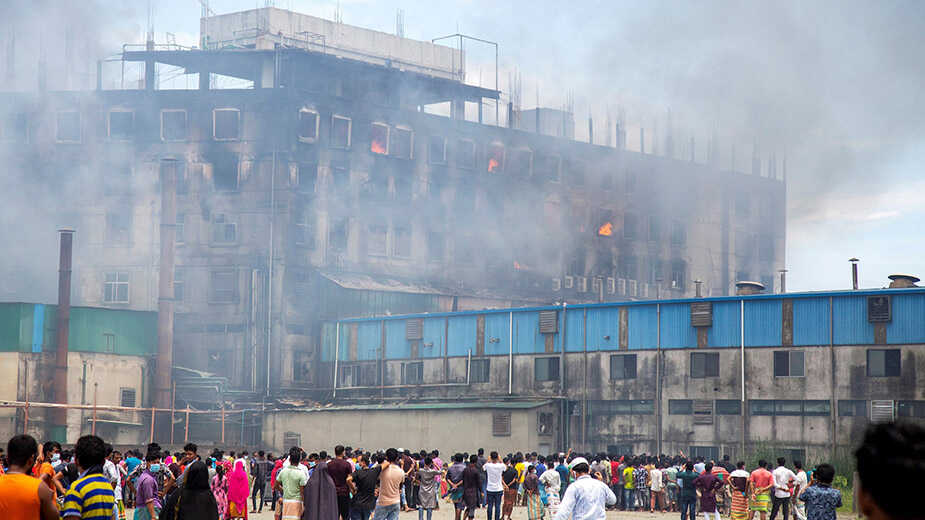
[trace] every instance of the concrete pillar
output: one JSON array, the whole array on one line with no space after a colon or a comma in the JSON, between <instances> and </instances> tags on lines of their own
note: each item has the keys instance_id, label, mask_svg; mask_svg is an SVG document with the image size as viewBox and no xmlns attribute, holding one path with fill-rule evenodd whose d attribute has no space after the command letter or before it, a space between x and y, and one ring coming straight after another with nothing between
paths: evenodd
<instances>
[{"instance_id":1,"label":"concrete pillar","mask_svg":"<svg viewBox=\"0 0 925 520\"><path fill-rule=\"evenodd\" d=\"M273 56L267 56L260 60L257 73L257 78L255 82L255 88L275 88L275 61Z\"/></svg>"},{"instance_id":2,"label":"concrete pillar","mask_svg":"<svg viewBox=\"0 0 925 520\"><path fill-rule=\"evenodd\" d=\"M199 90L209 90L210 86L210 71L206 70L199 70Z\"/></svg>"},{"instance_id":3,"label":"concrete pillar","mask_svg":"<svg viewBox=\"0 0 925 520\"><path fill-rule=\"evenodd\" d=\"M455 99L451 101L451 118L454 119L465 120L465 101L461 99Z\"/></svg>"},{"instance_id":4,"label":"concrete pillar","mask_svg":"<svg viewBox=\"0 0 925 520\"><path fill-rule=\"evenodd\" d=\"M483 122L483 106L482 99L480 98L476 101L478 101L478 121L481 125Z\"/></svg>"}]
</instances>

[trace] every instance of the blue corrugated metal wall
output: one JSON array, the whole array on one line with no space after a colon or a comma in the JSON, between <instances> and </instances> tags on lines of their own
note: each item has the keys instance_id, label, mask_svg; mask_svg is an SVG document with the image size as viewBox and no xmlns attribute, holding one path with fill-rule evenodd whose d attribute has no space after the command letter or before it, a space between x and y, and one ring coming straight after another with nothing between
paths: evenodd
<instances>
[{"instance_id":1,"label":"blue corrugated metal wall","mask_svg":"<svg viewBox=\"0 0 925 520\"><path fill-rule=\"evenodd\" d=\"M660 320L655 303L599 305L572 307L564 314L560 311L560 333L554 336L555 350L559 351L563 326L566 330L566 352L583 351L586 337L588 351L618 351L620 309L626 308L629 346L631 350L656 349L659 331L662 348L693 348L697 346L696 331L690 324L690 301L671 301L661 304ZM829 298L832 298L834 341L835 345L856 345L873 344L873 325L867 321L867 293L835 293L830 295L788 295L793 301L793 339L796 346L823 345L829 344ZM449 356L466 356L470 349L475 355L479 315L485 320L484 343L486 355L507 355L509 351L509 312L464 312L423 318L423 339L419 357L441 357L445 350ZM925 291L891 293L893 317L887 328L887 344L925 344ZM747 347L780 346L782 333L782 298L746 298L745 303L745 338ZM713 324L708 333L708 347L738 347L740 339L739 299L713 298ZM350 320L341 325L340 360L348 361L351 330L357 328L357 354L360 361L377 359L383 319L368 319ZM545 352L545 336L539 333L539 308L513 311L514 354L536 354ZM387 359L410 358L410 342L405 339L406 318L385 318ZM322 360L333 359L335 336L333 322L322 326Z\"/></svg>"},{"instance_id":2,"label":"blue corrugated metal wall","mask_svg":"<svg viewBox=\"0 0 925 520\"><path fill-rule=\"evenodd\" d=\"M447 333L446 327L448 318L424 318L423 323L422 347L420 350L420 355L425 358L442 357L444 350L445 333Z\"/></svg>"},{"instance_id":3,"label":"blue corrugated metal wall","mask_svg":"<svg viewBox=\"0 0 925 520\"><path fill-rule=\"evenodd\" d=\"M566 313L566 352L578 352L583 350L584 324L584 309L568 309Z\"/></svg>"},{"instance_id":4,"label":"blue corrugated metal wall","mask_svg":"<svg viewBox=\"0 0 925 520\"><path fill-rule=\"evenodd\" d=\"M868 322L866 311L867 300L865 296L836 297L833 302L834 343L847 345L858 344L872 344L874 340L874 332L872 324Z\"/></svg>"},{"instance_id":5,"label":"blue corrugated metal wall","mask_svg":"<svg viewBox=\"0 0 925 520\"><path fill-rule=\"evenodd\" d=\"M730 347L739 346L741 342L740 321L740 303L737 301L721 301L713 303L713 324L708 333L708 345L712 347Z\"/></svg>"},{"instance_id":6,"label":"blue corrugated metal wall","mask_svg":"<svg viewBox=\"0 0 925 520\"><path fill-rule=\"evenodd\" d=\"M919 294L909 294L907 295L896 295L891 298L892 314L892 321L886 325L887 343L925 343L925 327L923 323L925 319L925 295Z\"/></svg>"},{"instance_id":7,"label":"blue corrugated metal wall","mask_svg":"<svg viewBox=\"0 0 925 520\"><path fill-rule=\"evenodd\" d=\"M448 345L447 350L449 356L465 356L469 349L475 351L477 340L477 319L475 315L451 316L448 326Z\"/></svg>"},{"instance_id":8,"label":"blue corrugated metal wall","mask_svg":"<svg viewBox=\"0 0 925 520\"><path fill-rule=\"evenodd\" d=\"M606 350L617 350L619 343L619 307L597 307L587 309L587 342L589 351ZM578 351L582 350L580 342Z\"/></svg>"},{"instance_id":9,"label":"blue corrugated metal wall","mask_svg":"<svg viewBox=\"0 0 925 520\"><path fill-rule=\"evenodd\" d=\"M488 355L494 355L509 354L509 342L510 318L509 314L503 313L485 315L485 339L484 337L485 353ZM474 345L473 352L475 352Z\"/></svg>"},{"instance_id":10,"label":"blue corrugated metal wall","mask_svg":"<svg viewBox=\"0 0 925 520\"><path fill-rule=\"evenodd\" d=\"M697 346L697 333L695 328L691 326L690 319L690 308L689 304L667 304L661 306L661 318L660 322L661 344L661 348L671 349L672 348L693 348Z\"/></svg>"},{"instance_id":11,"label":"blue corrugated metal wall","mask_svg":"<svg viewBox=\"0 0 925 520\"><path fill-rule=\"evenodd\" d=\"M541 353L545 352L545 340L544 335L539 332L539 312L521 312L513 314L514 336L514 353L525 354Z\"/></svg>"},{"instance_id":12,"label":"blue corrugated metal wall","mask_svg":"<svg viewBox=\"0 0 925 520\"><path fill-rule=\"evenodd\" d=\"M657 348L658 335L658 318L656 305L647 305L645 306L633 306L628 308L628 348L631 350Z\"/></svg>"},{"instance_id":13,"label":"blue corrugated metal wall","mask_svg":"<svg viewBox=\"0 0 925 520\"><path fill-rule=\"evenodd\" d=\"M381 346L381 333L382 321L373 321L371 322L359 322L357 329L357 358L360 360L377 360L380 356L379 350ZM349 360L349 343L341 343L340 348L340 360ZM386 348L386 357L395 357L396 352L392 350L387 343Z\"/></svg>"},{"instance_id":14,"label":"blue corrugated metal wall","mask_svg":"<svg viewBox=\"0 0 925 520\"><path fill-rule=\"evenodd\" d=\"M411 353L410 343L406 338L406 320L393 320L386 322L386 350L388 358L411 358Z\"/></svg>"},{"instance_id":15,"label":"blue corrugated metal wall","mask_svg":"<svg viewBox=\"0 0 925 520\"><path fill-rule=\"evenodd\" d=\"M745 330L745 346L772 346L781 344L782 334L782 302L778 300L754 300L745 302L744 310Z\"/></svg>"},{"instance_id":16,"label":"blue corrugated metal wall","mask_svg":"<svg viewBox=\"0 0 925 520\"><path fill-rule=\"evenodd\" d=\"M793 300L793 342L795 346L828 345L830 340L829 327L829 300L825 297L819 298L803 298Z\"/></svg>"}]
</instances>

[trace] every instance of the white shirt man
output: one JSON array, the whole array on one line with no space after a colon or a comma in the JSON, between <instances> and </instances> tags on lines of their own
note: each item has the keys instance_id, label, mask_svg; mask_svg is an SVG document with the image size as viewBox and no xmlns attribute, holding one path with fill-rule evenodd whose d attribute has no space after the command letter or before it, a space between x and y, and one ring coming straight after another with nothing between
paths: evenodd
<instances>
[{"instance_id":1,"label":"white shirt man","mask_svg":"<svg viewBox=\"0 0 925 520\"><path fill-rule=\"evenodd\" d=\"M544 472L539 478L540 481L544 486L548 493L554 492L558 494L561 484L561 478L558 472L556 471L554 466L552 466Z\"/></svg>"},{"instance_id":2,"label":"white shirt man","mask_svg":"<svg viewBox=\"0 0 925 520\"><path fill-rule=\"evenodd\" d=\"M808 486L808 480L805 472L800 465L797 465L797 471L794 484L795 484L793 496L797 497L801 491ZM806 520L805 503L800 500L794 500L794 513L798 520Z\"/></svg>"},{"instance_id":3,"label":"white shirt man","mask_svg":"<svg viewBox=\"0 0 925 520\"><path fill-rule=\"evenodd\" d=\"M606 506L616 504L616 497L611 489L604 483L589 476L590 467L586 459L579 457L572 461L570 468L575 472L577 479L567 488L554 519L559 520L606 520Z\"/></svg>"},{"instance_id":4,"label":"white shirt man","mask_svg":"<svg viewBox=\"0 0 925 520\"><path fill-rule=\"evenodd\" d=\"M772 473L774 480L775 496L778 498L790 498L790 493L789 484L791 480L795 479L796 475L789 469L782 465L779 465Z\"/></svg>"},{"instance_id":5,"label":"white shirt man","mask_svg":"<svg viewBox=\"0 0 925 520\"><path fill-rule=\"evenodd\" d=\"M663 488L662 473L658 468L654 468L649 472L650 480L650 485L651 491L656 492L660 492Z\"/></svg>"},{"instance_id":6,"label":"white shirt man","mask_svg":"<svg viewBox=\"0 0 925 520\"><path fill-rule=\"evenodd\" d=\"M502 479L502 474L506 469L506 465L499 460L493 458L488 462L483 465L483 471L485 471L487 477L486 492L503 492Z\"/></svg>"}]
</instances>

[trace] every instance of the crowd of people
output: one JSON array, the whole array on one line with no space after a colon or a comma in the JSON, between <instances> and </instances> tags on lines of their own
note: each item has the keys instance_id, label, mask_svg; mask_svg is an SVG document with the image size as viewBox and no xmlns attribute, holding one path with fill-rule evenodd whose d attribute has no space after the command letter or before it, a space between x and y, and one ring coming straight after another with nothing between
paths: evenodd
<instances>
[{"instance_id":1,"label":"crowd of people","mask_svg":"<svg viewBox=\"0 0 925 520\"><path fill-rule=\"evenodd\" d=\"M706 520L720 520L723 514L734 520L791 520L834 520L843 497L832 485L836 468L824 463L806 469L800 462L778 458L773 469L762 459L750 472L744 462L705 460L701 457L562 453L543 455L535 453L456 453L444 460L437 449L413 451L393 448L376 452L336 445L331 456L324 451L309 453L297 446L278 458L262 451L200 454L197 444L187 444L182 452L171 453L154 442L143 451L118 452L95 435L81 437L71 451L52 441L40 445L29 435L18 435L9 440L0 474L0 520L39 519L125 520L130 509L135 520L213 520L246 519L269 504L277 520L397 520L401 512L416 512L419 520L429 520L442 503L454 511L455 520L474 519L479 509L485 509L486 520L511 520L515 505L524 508L528 520L605 520L607 509L680 513L681 520L694 520L698 509ZM857 504L862 515L875 520L920 518L911 490L916 478L925 467L925 429L909 424L872 425L856 455L861 484Z\"/></svg>"}]
</instances>

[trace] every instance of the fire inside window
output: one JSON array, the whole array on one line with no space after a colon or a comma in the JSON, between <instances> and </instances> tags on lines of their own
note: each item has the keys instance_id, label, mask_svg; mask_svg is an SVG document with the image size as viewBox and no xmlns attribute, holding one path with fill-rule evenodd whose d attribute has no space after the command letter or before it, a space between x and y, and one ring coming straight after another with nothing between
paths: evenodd
<instances>
[{"instance_id":1,"label":"fire inside window","mask_svg":"<svg viewBox=\"0 0 925 520\"><path fill-rule=\"evenodd\" d=\"M188 131L187 114L185 110L181 109L166 109L161 111L161 139L164 141L182 141L188 139Z\"/></svg>"},{"instance_id":2,"label":"fire inside window","mask_svg":"<svg viewBox=\"0 0 925 520\"><path fill-rule=\"evenodd\" d=\"M487 147L486 157L487 155L487 171L491 173L500 173L504 168L504 163L505 149L503 145L494 143Z\"/></svg>"},{"instance_id":3,"label":"fire inside window","mask_svg":"<svg viewBox=\"0 0 925 520\"><path fill-rule=\"evenodd\" d=\"M237 140L240 136L240 110L233 108L213 109L213 138L216 140Z\"/></svg>"},{"instance_id":4,"label":"fire inside window","mask_svg":"<svg viewBox=\"0 0 925 520\"><path fill-rule=\"evenodd\" d=\"M351 119L344 116L336 115L332 115L331 138L330 146L333 148L348 149L351 143L351 129L352 123Z\"/></svg>"},{"instance_id":5,"label":"fire inside window","mask_svg":"<svg viewBox=\"0 0 925 520\"><path fill-rule=\"evenodd\" d=\"M381 155L387 155L389 152L389 127L382 123L372 123L370 129L370 152Z\"/></svg>"},{"instance_id":6,"label":"fire inside window","mask_svg":"<svg viewBox=\"0 0 925 520\"><path fill-rule=\"evenodd\" d=\"M319 117L317 112L303 108L299 112L299 131L298 136L300 141L305 142L313 142L317 139L318 135Z\"/></svg>"},{"instance_id":7,"label":"fire inside window","mask_svg":"<svg viewBox=\"0 0 925 520\"><path fill-rule=\"evenodd\" d=\"M614 234L614 219L613 212L609 210L599 210L597 220L598 224L597 231L597 235L601 237L612 237Z\"/></svg>"},{"instance_id":8,"label":"fire inside window","mask_svg":"<svg viewBox=\"0 0 925 520\"><path fill-rule=\"evenodd\" d=\"M109 112L108 131L109 138L113 140L130 140L133 134L134 112L125 110L114 110Z\"/></svg>"}]
</instances>

